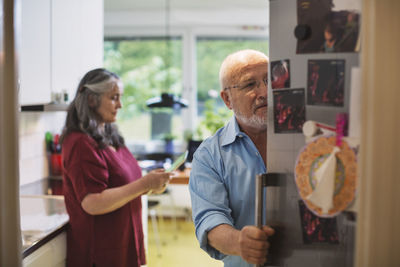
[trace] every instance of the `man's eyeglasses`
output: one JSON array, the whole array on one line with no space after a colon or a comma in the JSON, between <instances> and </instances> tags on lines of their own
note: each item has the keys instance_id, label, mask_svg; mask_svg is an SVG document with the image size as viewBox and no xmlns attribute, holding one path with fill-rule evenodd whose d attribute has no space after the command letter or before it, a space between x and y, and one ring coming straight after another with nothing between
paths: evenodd
<instances>
[{"instance_id":1,"label":"man's eyeglasses","mask_svg":"<svg viewBox=\"0 0 400 267\"><path fill-rule=\"evenodd\" d=\"M225 87L224 90L233 89L231 88L236 88L240 91L251 91L255 89L260 87L261 83L261 81L259 80L249 80L245 82L241 83L243 84L232 85L234 86ZM268 81L267 77L261 80L266 87L268 87Z\"/></svg>"}]
</instances>

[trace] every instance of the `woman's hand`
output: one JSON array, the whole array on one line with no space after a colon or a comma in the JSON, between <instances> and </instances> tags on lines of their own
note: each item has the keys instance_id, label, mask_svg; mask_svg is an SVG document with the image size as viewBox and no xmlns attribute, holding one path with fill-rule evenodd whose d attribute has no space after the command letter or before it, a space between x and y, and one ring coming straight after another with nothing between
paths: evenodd
<instances>
[{"instance_id":1,"label":"woman's hand","mask_svg":"<svg viewBox=\"0 0 400 267\"><path fill-rule=\"evenodd\" d=\"M170 178L171 173L169 172L165 172L165 170L161 169L156 169L143 176L144 181L149 192L157 193L161 193L165 190Z\"/></svg>"},{"instance_id":2,"label":"woman's hand","mask_svg":"<svg viewBox=\"0 0 400 267\"><path fill-rule=\"evenodd\" d=\"M166 185L159 189L149 191L148 194L162 194L166 189L168 185L168 182Z\"/></svg>"},{"instance_id":3,"label":"woman's hand","mask_svg":"<svg viewBox=\"0 0 400 267\"><path fill-rule=\"evenodd\" d=\"M91 193L85 196L81 204L83 209L90 215L97 215L109 213L121 207L133 199L146 193L153 192L162 192L168 183L171 173L160 169L150 172L138 180L119 187L109 188L106 189L100 193Z\"/></svg>"}]
</instances>

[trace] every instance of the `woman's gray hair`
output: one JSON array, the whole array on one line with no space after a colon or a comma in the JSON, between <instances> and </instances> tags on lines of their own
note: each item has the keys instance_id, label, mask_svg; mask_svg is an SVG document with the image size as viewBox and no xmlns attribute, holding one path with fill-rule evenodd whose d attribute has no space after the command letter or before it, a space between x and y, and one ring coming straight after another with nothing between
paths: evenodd
<instances>
[{"instance_id":1,"label":"woman's gray hair","mask_svg":"<svg viewBox=\"0 0 400 267\"><path fill-rule=\"evenodd\" d=\"M76 94L74 99L69 106L65 125L60 139L61 143L67 135L73 131L77 131L85 133L92 137L98 144L101 149L109 145L116 147L124 146L124 139L119 133L117 127L114 123L106 123L103 131L98 127L100 123L101 119L97 111L101 103L101 97L104 93L113 89L115 85L120 85L121 82L119 77L114 73L102 68L98 68L90 71L82 78L78 86Z\"/></svg>"}]
</instances>

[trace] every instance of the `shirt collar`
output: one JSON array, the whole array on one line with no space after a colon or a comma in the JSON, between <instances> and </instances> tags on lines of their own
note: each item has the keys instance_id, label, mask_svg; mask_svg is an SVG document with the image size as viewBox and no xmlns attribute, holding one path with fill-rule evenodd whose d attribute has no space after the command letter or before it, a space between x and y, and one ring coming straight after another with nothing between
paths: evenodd
<instances>
[{"instance_id":1,"label":"shirt collar","mask_svg":"<svg viewBox=\"0 0 400 267\"><path fill-rule=\"evenodd\" d=\"M241 134L244 134L240 129L235 116L232 116L232 117L225 127L222 132L221 139L221 145L224 146L233 143L236 139L237 136Z\"/></svg>"}]
</instances>

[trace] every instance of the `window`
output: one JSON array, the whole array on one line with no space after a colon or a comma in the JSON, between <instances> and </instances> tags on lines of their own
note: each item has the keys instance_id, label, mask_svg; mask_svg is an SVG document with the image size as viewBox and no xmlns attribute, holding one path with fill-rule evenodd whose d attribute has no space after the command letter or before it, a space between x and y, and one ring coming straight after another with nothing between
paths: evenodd
<instances>
[{"instance_id":1,"label":"window","mask_svg":"<svg viewBox=\"0 0 400 267\"><path fill-rule=\"evenodd\" d=\"M163 92L172 93L181 97L182 93L182 43L181 38L170 38L170 39L151 37L153 38L136 38L130 39L114 38L106 39L104 46L105 51L104 56L104 67L118 74L121 78L124 84L124 94L122 98L122 102L123 106L118 115L118 123L121 133L127 140L144 141L152 139L162 139L164 136L152 134L151 129L152 119L156 119L160 113L167 114L164 118L168 117L168 113L170 113L172 134L177 137L181 137L183 132L183 123L180 115L180 111L174 111L171 109L149 109L146 105L146 101L154 97L159 97Z\"/></svg>"},{"instance_id":2,"label":"window","mask_svg":"<svg viewBox=\"0 0 400 267\"><path fill-rule=\"evenodd\" d=\"M214 133L216 129L224 125L232 115L231 111L227 109L219 96L219 68L224 58L231 53L243 49L255 49L267 53L268 49L268 42L267 37L213 37L197 36L195 49L189 49L196 54L196 65L183 70L182 66L184 45L181 37L175 37L167 40L163 37L128 38L107 38L104 44L105 50L105 57L104 66L119 75L124 83L123 107L118 116L118 123L121 132L127 140L137 142L164 138L159 134L154 134L156 126L164 123L170 125L172 135L182 142L185 128L192 123L182 121L184 117L179 110L166 109L168 110L149 109L146 105L146 101L154 97L160 96L162 92L169 92L181 97L183 93L183 77L192 71L191 68L197 67L197 80L191 81L197 85L188 87L197 88L197 103L188 103L198 115L197 121L199 125L194 125L194 138L202 139ZM158 116L160 123L152 126L156 120ZM192 56L185 53L185 57ZM187 115L186 120L191 118ZM190 95L186 91L186 96ZM167 119L171 119L171 124Z\"/></svg>"}]
</instances>

